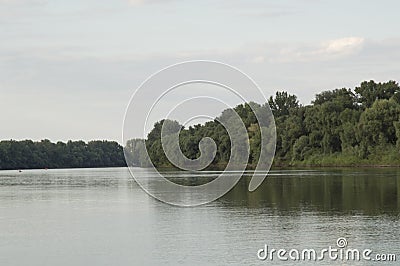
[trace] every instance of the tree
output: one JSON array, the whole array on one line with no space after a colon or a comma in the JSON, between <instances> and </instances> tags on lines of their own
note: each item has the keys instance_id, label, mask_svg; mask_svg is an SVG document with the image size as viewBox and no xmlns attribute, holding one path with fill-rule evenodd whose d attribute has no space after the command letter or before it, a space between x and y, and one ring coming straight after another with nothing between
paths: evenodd
<instances>
[{"instance_id":1,"label":"tree","mask_svg":"<svg viewBox=\"0 0 400 266\"><path fill-rule=\"evenodd\" d=\"M270 96L268 103L275 117L286 116L284 115L289 115L290 111L290 110L295 109L299 107L299 103L297 99L297 96L288 94L287 92L283 91L281 92L276 92L275 97Z\"/></svg>"},{"instance_id":2,"label":"tree","mask_svg":"<svg viewBox=\"0 0 400 266\"><path fill-rule=\"evenodd\" d=\"M372 107L367 109L362 113L358 127L360 132L359 136L360 140L364 146L373 147L377 145L384 144L391 144L395 145L397 140L395 124L399 119L400 115L400 106L393 100L376 100Z\"/></svg>"},{"instance_id":3,"label":"tree","mask_svg":"<svg viewBox=\"0 0 400 266\"><path fill-rule=\"evenodd\" d=\"M346 109L346 108L351 109L356 109L358 108L356 95L349 89L343 88L341 89L337 89L330 91L325 91L315 96L315 100L312 103L315 105L329 104L332 106L329 108L335 109L335 110L340 112Z\"/></svg>"},{"instance_id":4,"label":"tree","mask_svg":"<svg viewBox=\"0 0 400 266\"><path fill-rule=\"evenodd\" d=\"M360 86L355 88L355 92L359 95L359 100L363 107L367 108L371 107L374 102L379 99L389 99L396 93L400 91L398 83L392 80L385 83L377 83L371 79L370 81L366 81L362 82Z\"/></svg>"}]
</instances>

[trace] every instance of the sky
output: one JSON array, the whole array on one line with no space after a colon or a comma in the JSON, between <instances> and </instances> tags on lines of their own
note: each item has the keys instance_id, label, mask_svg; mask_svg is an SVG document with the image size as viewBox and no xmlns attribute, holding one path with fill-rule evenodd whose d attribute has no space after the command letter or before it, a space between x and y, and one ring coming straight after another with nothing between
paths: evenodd
<instances>
[{"instance_id":1,"label":"sky","mask_svg":"<svg viewBox=\"0 0 400 266\"><path fill-rule=\"evenodd\" d=\"M362 81L373 79L377 81L399 80L400 54L400 34L398 30L400 1L312 0L290 0L274 1L262 0L112 0L0 0L0 139L49 139L53 141L107 139L122 142L122 125L125 111L131 95L150 75L172 64L190 60L211 60L223 62L238 68L251 77L268 96L281 89L297 95L302 104L309 104L315 95L321 91L344 87L353 88Z\"/></svg>"}]
</instances>

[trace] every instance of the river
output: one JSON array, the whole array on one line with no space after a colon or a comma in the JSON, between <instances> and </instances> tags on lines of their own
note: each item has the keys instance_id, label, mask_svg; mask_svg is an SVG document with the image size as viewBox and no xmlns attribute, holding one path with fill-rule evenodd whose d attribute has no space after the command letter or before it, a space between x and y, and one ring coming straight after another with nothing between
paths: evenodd
<instances>
[{"instance_id":1,"label":"river","mask_svg":"<svg viewBox=\"0 0 400 266\"><path fill-rule=\"evenodd\" d=\"M247 192L248 176L243 177L234 189L218 200L202 206L186 208L170 206L148 196L134 181L126 168L106 168L102 169L81 169L0 171L0 265L228 265L268 265L274 264L291 265L300 263L289 258L286 262L276 256L260 260L260 248L292 250L314 249L319 251L330 246L338 248L336 239L344 237L347 242L346 248L371 249L370 261L348 261L338 258L333 260L326 257L318 262L322 264L374 265L375 254L397 254L397 261L389 264L396 265L400 259L400 169L381 168L375 169L337 169L273 170L261 186L254 192ZM192 179L190 175L179 172L168 172L178 179ZM219 172L206 172L204 178L215 175ZM202 178L201 174L196 174L196 181Z\"/></svg>"}]
</instances>

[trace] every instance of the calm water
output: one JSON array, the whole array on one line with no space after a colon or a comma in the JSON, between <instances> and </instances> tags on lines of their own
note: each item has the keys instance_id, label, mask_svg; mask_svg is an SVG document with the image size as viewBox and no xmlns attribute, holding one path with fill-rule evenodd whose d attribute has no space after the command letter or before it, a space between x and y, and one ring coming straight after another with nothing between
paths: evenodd
<instances>
[{"instance_id":1,"label":"calm water","mask_svg":"<svg viewBox=\"0 0 400 266\"><path fill-rule=\"evenodd\" d=\"M400 260L400 169L356 169L286 170L273 171L260 188L251 194L247 190L248 179L243 178L237 186L220 200L200 207L184 208L169 206L151 198L138 187L125 168L102 169L45 170L7 171L0 171L0 265L202 265L272 265L280 261L259 261L256 252L266 244L272 248L299 249L308 248L321 249L336 245L336 238L343 237L347 238L349 248L371 249L376 253L397 253L397 265ZM168 172L178 180L191 180L192 176ZM213 178L214 172L207 172L203 178ZM326 259L322 264L329 265L334 263ZM300 264L289 261L282 265ZM347 264L341 260L337 265ZM357 264L351 260L347 265Z\"/></svg>"}]
</instances>

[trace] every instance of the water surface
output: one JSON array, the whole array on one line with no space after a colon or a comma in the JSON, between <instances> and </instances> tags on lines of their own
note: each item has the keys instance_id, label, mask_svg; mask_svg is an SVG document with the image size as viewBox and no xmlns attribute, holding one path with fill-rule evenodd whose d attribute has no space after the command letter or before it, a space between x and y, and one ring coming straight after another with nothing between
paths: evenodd
<instances>
[{"instance_id":1,"label":"water surface","mask_svg":"<svg viewBox=\"0 0 400 266\"><path fill-rule=\"evenodd\" d=\"M167 205L150 197L142 191L130 176L126 168L103 169L36 170L14 171L0 171L0 265L227 265L258 265L275 264L280 261L260 261L257 257L257 251L265 245L275 248L311 248L318 249L336 245L337 237L346 237L349 247L361 249L368 248L381 253L400 253L400 227L399 223L400 205L400 169L329 169L307 170L274 170L257 190L251 193L247 191L248 178L242 178L235 188L222 198L209 204L193 208L181 208ZM193 175L180 172L167 172L176 182L191 183L195 180L213 179L219 172L210 172ZM332 265L332 261L325 260L321 264ZM158 181L150 176L149 183ZM337 266L346 263L342 261L336 261ZM282 262L284 266L295 262ZM348 265L357 264L348 261Z\"/></svg>"}]
</instances>

